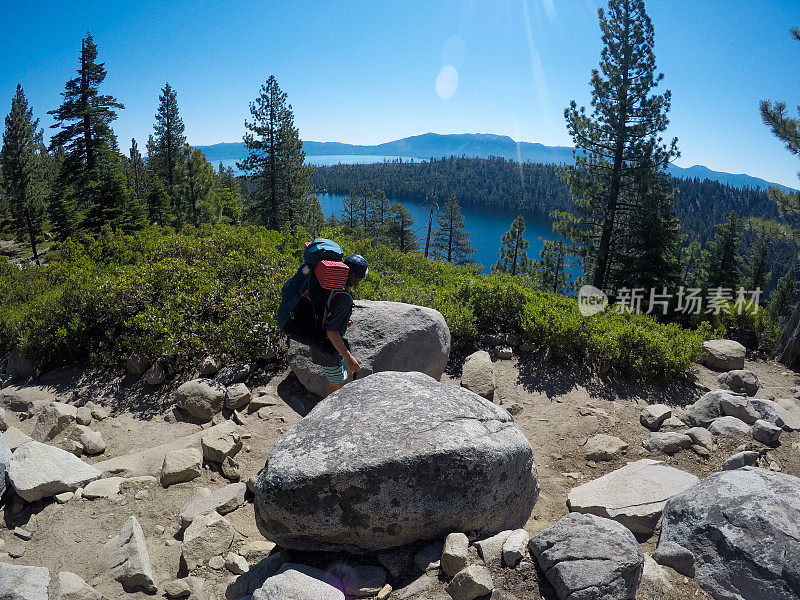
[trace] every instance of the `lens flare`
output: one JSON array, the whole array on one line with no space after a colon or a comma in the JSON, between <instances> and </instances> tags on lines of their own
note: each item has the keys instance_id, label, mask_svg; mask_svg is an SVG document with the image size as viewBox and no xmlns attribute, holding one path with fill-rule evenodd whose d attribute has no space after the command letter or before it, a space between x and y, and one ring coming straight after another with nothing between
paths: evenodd
<instances>
[{"instance_id":1,"label":"lens flare","mask_svg":"<svg viewBox=\"0 0 800 600\"><path fill-rule=\"evenodd\" d=\"M451 65L446 65L441 70L436 79L436 91L440 98L447 100L455 94L458 86L458 74L456 69Z\"/></svg>"}]
</instances>

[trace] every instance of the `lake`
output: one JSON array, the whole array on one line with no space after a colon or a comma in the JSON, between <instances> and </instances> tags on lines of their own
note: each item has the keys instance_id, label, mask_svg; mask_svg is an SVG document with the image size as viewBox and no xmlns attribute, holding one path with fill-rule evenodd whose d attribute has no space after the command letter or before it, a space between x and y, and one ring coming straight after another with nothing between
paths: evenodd
<instances>
[{"instance_id":1,"label":"lake","mask_svg":"<svg viewBox=\"0 0 800 600\"><path fill-rule=\"evenodd\" d=\"M387 161L395 161L400 159L404 162L422 162L419 158L396 156L364 155L310 155L306 157L305 164L317 166L329 166L339 164L364 164L381 163ZM237 175L244 174L237 168L236 163L243 158L232 158L225 159L212 163L216 170L220 163L226 168L230 167L233 168Z\"/></svg>"},{"instance_id":2,"label":"lake","mask_svg":"<svg viewBox=\"0 0 800 600\"><path fill-rule=\"evenodd\" d=\"M499 249L501 245L501 238L508 230L513 220L520 212L491 208L462 206L466 230L471 233L470 241L476 251L471 257L483 266L483 273L488 273L492 265L500 259ZM522 212L526 225L525 239L529 240L528 257L538 259L545 239L562 239L552 232L552 219L530 212ZM419 203L392 199L391 202L400 202L412 215L415 231L420 242L420 248L424 249L430 208ZM326 218L333 214L341 218L345 195L317 194ZM573 274L578 275L577 270L573 269ZM434 214L434 230L436 225Z\"/></svg>"}]
</instances>

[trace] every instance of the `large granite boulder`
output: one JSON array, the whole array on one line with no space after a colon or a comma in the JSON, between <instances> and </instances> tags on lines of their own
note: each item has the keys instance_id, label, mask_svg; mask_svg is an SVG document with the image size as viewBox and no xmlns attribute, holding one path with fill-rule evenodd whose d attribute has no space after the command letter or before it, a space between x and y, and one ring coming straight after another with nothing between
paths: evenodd
<instances>
[{"instance_id":1,"label":"large granite boulder","mask_svg":"<svg viewBox=\"0 0 800 600\"><path fill-rule=\"evenodd\" d=\"M463 388L441 384L421 373L383 372L353 382L322 401L275 444L255 486L256 521L261 533L284 548L360 552L396 547L419 540L441 539L453 531L471 531L484 535L524 526L538 497L539 483L529 442L504 409Z\"/></svg>"},{"instance_id":2,"label":"large granite boulder","mask_svg":"<svg viewBox=\"0 0 800 600\"><path fill-rule=\"evenodd\" d=\"M716 600L788 600L800 597L800 512L800 478L755 467L745 467L710 475L668 502L664 512L659 548L670 547L669 555L674 555L677 548L692 554L697 580Z\"/></svg>"},{"instance_id":3,"label":"large granite boulder","mask_svg":"<svg viewBox=\"0 0 800 600\"><path fill-rule=\"evenodd\" d=\"M702 346L704 353L699 362L712 369L722 371L740 370L744 368L746 349L742 344L733 340L721 339L705 341Z\"/></svg>"},{"instance_id":4,"label":"large granite boulder","mask_svg":"<svg viewBox=\"0 0 800 600\"><path fill-rule=\"evenodd\" d=\"M48 600L48 589L51 578L48 568L30 566L16 565L0 561L0 597L4 600Z\"/></svg>"},{"instance_id":5,"label":"large granite boulder","mask_svg":"<svg viewBox=\"0 0 800 600\"><path fill-rule=\"evenodd\" d=\"M214 416L223 409L226 397L226 389L218 382L202 378L188 381L179 386L175 393L176 405L201 421L211 421Z\"/></svg>"},{"instance_id":6,"label":"large granite boulder","mask_svg":"<svg viewBox=\"0 0 800 600\"><path fill-rule=\"evenodd\" d=\"M653 533L667 501L672 497L686 490L698 481L698 477L692 474L670 466L661 461L649 459L641 459L594 480L573 488L568 494L567 504L571 511L600 516L620 522L633 532L648 535Z\"/></svg>"},{"instance_id":7,"label":"large granite boulder","mask_svg":"<svg viewBox=\"0 0 800 600\"><path fill-rule=\"evenodd\" d=\"M559 600L634 600L640 583L644 566L644 555L634 535L621 524L595 515L570 513L559 520L556 524L531 538L529 547L548 581L553 585Z\"/></svg>"},{"instance_id":8,"label":"large granite boulder","mask_svg":"<svg viewBox=\"0 0 800 600\"><path fill-rule=\"evenodd\" d=\"M726 390L719 389L707 392L695 402L687 407L681 418L690 427L708 427L712 421L724 415L722 401L728 401L733 404L748 400L742 395L736 394Z\"/></svg>"},{"instance_id":9,"label":"large granite boulder","mask_svg":"<svg viewBox=\"0 0 800 600\"><path fill-rule=\"evenodd\" d=\"M80 458L64 450L35 441L31 441L20 446L13 453L8 469L8 479L17 494L27 502L32 502L67 491L74 491L90 482L100 478L101 472L95 467L83 462Z\"/></svg>"},{"instance_id":10,"label":"large granite boulder","mask_svg":"<svg viewBox=\"0 0 800 600\"><path fill-rule=\"evenodd\" d=\"M350 344L352 352L362 367L358 377L364 377L372 373L386 371L422 372L438 380L446 367L450 352L451 338L449 329L442 315L434 309L408 304L393 302L360 300L355 302L352 315L353 325L348 328L346 337ZM305 387L313 393L324 397L329 386L320 366L313 364L308 346L293 341L289 343L288 356L289 366Z\"/></svg>"}]
</instances>

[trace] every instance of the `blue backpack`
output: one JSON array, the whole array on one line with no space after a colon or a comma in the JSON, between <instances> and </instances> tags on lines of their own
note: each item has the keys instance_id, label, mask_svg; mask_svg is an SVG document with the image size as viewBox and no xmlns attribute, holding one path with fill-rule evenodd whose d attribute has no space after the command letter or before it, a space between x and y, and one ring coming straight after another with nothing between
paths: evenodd
<instances>
[{"instance_id":1,"label":"blue backpack","mask_svg":"<svg viewBox=\"0 0 800 600\"><path fill-rule=\"evenodd\" d=\"M336 242L323 238L317 238L312 242L307 244L303 256L303 263L292 277L286 281L282 288L280 305L278 310L277 321L280 328L291 337L293 332L287 327L292 319L292 314L303 296L308 296L315 278L313 272L316 265L322 260L341 261L344 254L343 250Z\"/></svg>"}]
</instances>

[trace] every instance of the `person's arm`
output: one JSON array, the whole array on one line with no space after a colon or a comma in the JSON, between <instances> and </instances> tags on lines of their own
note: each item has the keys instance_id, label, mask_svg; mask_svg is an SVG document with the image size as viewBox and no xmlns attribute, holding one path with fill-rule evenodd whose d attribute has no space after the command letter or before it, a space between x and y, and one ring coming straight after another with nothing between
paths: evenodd
<instances>
[{"instance_id":1,"label":"person's arm","mask_svg":"<svg viewBox=\"0 0 800 600\"><path fill-rule=\"evenodd\" d=\"M339 332L337 331L327 330L327 336L335 348L341 355L344 359L349 373L349 377L352 378L353 374L360 370L361 368L359 363L347 348Z\"/></svg>"}]
</instances>

